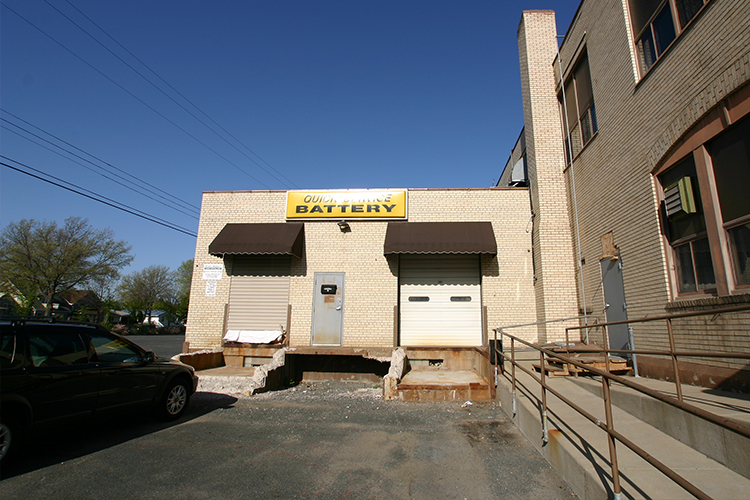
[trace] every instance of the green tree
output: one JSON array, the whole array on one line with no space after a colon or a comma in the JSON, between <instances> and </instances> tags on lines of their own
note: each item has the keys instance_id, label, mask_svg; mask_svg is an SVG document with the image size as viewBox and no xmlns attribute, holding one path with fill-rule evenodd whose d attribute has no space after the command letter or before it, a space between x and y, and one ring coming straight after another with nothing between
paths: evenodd
<instances>
[{"instance_id":1,"label":"green tree","mask_svg":"<svg viewBox=\"0 0 750 500\"><path fill-rule=\"evenodd\" d=\"M96 280L91 284L90 289L101 299L101 307L99 311L102 317L102 324L108 328L112 328L113 310L123 309L123 304L118 301L118 282L111 280Z\"/></svg>"},{"instance_id":2,"label":"green tree","mask_svg":"<svg viewBox=\"0 0 750 500\"><path fill-rule=\"evenodd\" d=\"M178 321L183 322L187 321L187 316L194 263L192 258L181 263L174 274L176 287L177 303L174 311Z\"/></svg>"},{"instance_id":3,"label":"green tree","mask_svg":"<svg viewBox=\"0 0 750 500\"><path fill-rule=\"evenodd\" d=\"M55 222L48 222L25 219L11 223L0 232L0 279L8 279L23 290L35 290L45 302L45 315L50 316L52 312L52 300L57 293L67 290L85 287L95 282L115 281L119 276L119 271L132 261L131 248L126 242L114 240L111 228L100 230L90 226L87 219L71 216L61 227Z\"/></svg>"},{"instance_id":4,"label":"green tree","mask_svg":"<svg viewBox=\"0 0 750 500\"><path fill-rule=\"evenodd\" d=\"M147 267L139 271L135 271L123 277L120 284L120 292L123 302L142 312L144 317L150 324L153 311L158 304L172 300L174 293L174 275L167 266L157 265Z\"/></svg>"}]
</instances>

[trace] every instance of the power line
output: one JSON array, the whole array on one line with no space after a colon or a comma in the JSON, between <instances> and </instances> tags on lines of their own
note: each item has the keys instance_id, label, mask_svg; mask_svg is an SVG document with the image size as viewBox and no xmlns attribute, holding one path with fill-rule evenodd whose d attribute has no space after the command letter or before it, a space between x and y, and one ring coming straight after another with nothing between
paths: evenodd
<instances>
[{"instance_id":1,"label":"power line","mask_svg":"<svg viewBox=\"0 0 750 500\"><path fill-rule=\"evenodd\" d=\"M67 181L63 180L30 166L12 159L1 154L0 157L7 160L59 181L59 183L13 166L4 162L0 162L1 165L34 178L72 192L111 207L179 232L193 237L197 237L197 233L192 232L188 229L169 222L155 216L129 206L83 188ZM61 184L62 183L68 184L68 186Z\"/></svg>"},{"instance_id":2,"label":"power line","mask_svg":"<svg viewBox=\"0 0 750 500\"><path fill-rule=\"evenodd\" d=\"M195 104L163 78L144 62L113 37L104 29L68 0L65 1L80 14L116 44L166 85L221 130L255 156L283 178L284 180L278 178L255 160L242 151L189 110L165 92L144 75L120 57L94 36L53 5L47 0L43 0L62 16L106 50L161 93L233 148L272 177L283 184L287 183L293 187L297 187L294 183L233 135L229 132Z\"/></svg>"},{"instance_id":3,"label":"power line","mask_svg":"<svg viewBox=\"0 0 750 500\"><path fill-rule=\"evenodd\" d=\"M112 199L95 192L82 187L38 169L0 154L0 157L29 169L40 174L81 190L77 191L71 188L53 183L45 178L38 177L12 166L3 164L4 165L15 170L40 179L89 198L98 201L106 200L116 205L107 204L116 208L124 207L125 211L149 220L182 232L186 231L190 231L189 229L170 222L164 219L118 201ZM84 194L89 192L89 195Z\"/></svg>"},{"instance_id":4,"label":"power line","mask_svg":"<svg viewBox=\"0 0 750 500\"><path fill-rule=\"evenodd\" d=\"M158 193L145 189L147 191L158 196L161 193L181 203L185 208L192 209L199 212L199 207L188 202L134 175L76 146L53 134L4 109L0 107L0 111L47 135L68 146L96 160L129 177L158 191ZM121 179L125 180L124 178L106 169L87 160L83 160L99 168L115 175ZM11 124L19 128L23 128L15 124Z\"/></svg>"},{"instance_id":5,"label":"power line","mask_svg":"<svg viewBox=\"0 0 750 500\"><path fill-rule=\"evenodd\" d=\"M67 157L58 152L23 135L3 125L0 127L32 143L64 158L106 178L107 179L127 189L183 214L196 219L198 218L195 210L191 213L187 212L176 206L170 205L165 202L148 195L138 190L131 185L121 182L106 175L96 171L80 162ZM49 141L1 117L0 120L20 129L34 137L51 145L71 155L99 168L101 168L88 160Z\"/></svg>"},{"instance_id":6,"label":"power line","mask_svg":"<svg viewBox=\"0 0 750 500\"><path fill-rule=\"evenodd\" d=\"M136 208L104 196L100 194L82 187L70 182L35 168L27 164L22 163L0 154L0 158L4 158L40 174L45 175L60 182L79 189L84 192L96 197L107 200L133 211L146 216L151 217L156 221L160 221L171 227L189 231L189 229L170 222L164 219L148 213Z\"/></svg>"},{"instance_id":7,"label":"power line","mask_svg":"<svg viewBox=\"0 0 750 500\"><path fill-rule=\"evenodd\" d=\"M1 5L51 40L79 60L116 86L172 125L228 163L264 187L271 189L270 187L227 158L206 144L189 132L161 113L98 69L53 37L22 16L4 3L0 2Z\"/></svg>"}]
</instances>

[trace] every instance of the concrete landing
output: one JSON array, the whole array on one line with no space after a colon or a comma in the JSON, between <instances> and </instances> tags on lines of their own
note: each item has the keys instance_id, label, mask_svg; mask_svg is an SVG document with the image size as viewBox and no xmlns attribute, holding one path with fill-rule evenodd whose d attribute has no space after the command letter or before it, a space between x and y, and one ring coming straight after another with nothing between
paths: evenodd
<instances>
[{"instance_id":1,"label":"concrete landing","mask_svg":"<svg viewBox=\"0 0 750 500\"><path fill-rule=\"evenodd\" d=\"M538 383L517 369L517 387L516 412L514 416L509 372L498 378L498 395L503 411L508 414L527 437L567 481L582 499L613 498L612 481L606 433L550 393L547 394L549 422L549 443L543 445L540 412L541 391ZM613 406L614 427L650 454L685 478L712 498L725 500L750 498L750 480L620 408ZM618 441L616 445L623 498L636 499L688 499L694 497ZM601 398L567 378L547 378L549 385L604 422L604 405Z\"/></svg>"},{"instance_id":2,"label":"concrete landing","mask_svg":"<svg viewBox=\"0 0 750 500\"><path fill-rule=\"evenodd\" d=\"M465 370L458 371L438 370L412 370L406 374L398 384L396 399L407 401L487 401L492 399L491 389L487 381L473 371Z\"/></svg>"}]
</instances>

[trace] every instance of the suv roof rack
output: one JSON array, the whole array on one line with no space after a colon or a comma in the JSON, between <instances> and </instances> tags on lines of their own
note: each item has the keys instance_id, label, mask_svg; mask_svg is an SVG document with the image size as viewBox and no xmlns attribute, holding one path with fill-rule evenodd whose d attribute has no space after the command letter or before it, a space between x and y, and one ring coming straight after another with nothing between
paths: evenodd
<instances>
[{"instance_id":1,"label":"suv roof rack","mask_svg":"<svg viewBox=\"0 0 750 500\"><path fill-rule=\"evenodd\" d=\"M23 325L29 323L48 323L65 324L85 326L90 326L94 327L99 326L99 323L95 323L75 320L64 320L53 316L51 317L27 316L6 316L0 317L0 321L7 321L14 325Z\"/></svg>"}]
</instances>

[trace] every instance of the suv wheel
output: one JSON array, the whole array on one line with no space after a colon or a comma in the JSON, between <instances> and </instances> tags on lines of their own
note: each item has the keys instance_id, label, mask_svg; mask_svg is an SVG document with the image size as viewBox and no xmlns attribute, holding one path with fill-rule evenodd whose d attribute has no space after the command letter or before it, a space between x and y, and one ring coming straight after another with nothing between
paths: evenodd
<instances>
[{"instance_id":1,"label":"suv wheel","mask_svg":"<svg viewBox=\"0 0 750 500\"><path fill-rule=\"evenodd\" d=\"M19 422L12 416L3 416L0 422L0 460L6 463L15 455L21 444L22 432L22 428Z\"/></svg>"},{"instance_id":2,"label":"suv wheel","mask_svg":"<svg viewBox=\"0 0 750 500\"><path fill-rule=\"evenodd\" d=\"M170 382L163 396L157 409L159 417L164 420L174 420L180 417L186 410L189 400L190 394L187 382L181 379Z\"/></svg>"}]
</instances>

